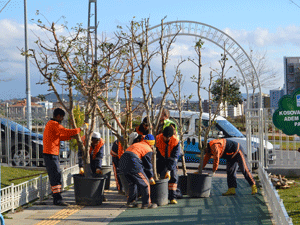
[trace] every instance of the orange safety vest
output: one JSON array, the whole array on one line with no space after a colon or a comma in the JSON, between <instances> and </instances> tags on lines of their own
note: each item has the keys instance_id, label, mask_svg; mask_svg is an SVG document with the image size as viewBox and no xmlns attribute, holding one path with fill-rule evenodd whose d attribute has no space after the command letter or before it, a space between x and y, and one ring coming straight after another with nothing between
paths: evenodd
<instances>
[{"instance_id":1,"label":"orange safety vest","mask_svg":"<svg viewBox=\"0 0 300 225\"><path fill-rule=\"evenodd\" d=\"M103 145L104 145L105 142L101 137L99 143L95 146L94 151L93 150L93 148L91 145L89 151L90 157L92 153L92 150L93 152L92 158L93 160L95 159L97 154L100 150ZM85 141L85 136L81 136L83 137L81 138L83 142L84 146L86 144Z\"/></svg>"},{"instance_id":2,"label":"orange safety vest","mask_svg":"<svg viewBox=\"0 0 300 225\"><path fill-rule=\"evenodd\" d=\"M136 127L135 132L136 132L140 135L144 135L143 134L139 129L140 125Z\"/></svg>"},{"instance_id":3,"label":"orange safety vest","mask_svg":"<svg viewBox=\"0 0 300 225\"><path fill-rule=\"evenodd\" d=\"M215 171L218 169L219 161L222 156L224 153L226 146L226 139L215 139L211 141L210 140L209 145L211 150L210 152L205 154L203 161L203 168L205 167L212 155L213 155L214 160L213 161L213 171Z\"/></svg>"},{"instance_id":4,"label":"orange safety vest","mask_svg":"<svg viewBox=\"0 0 300 225\"><path fill-rule=\"evenodd\" d=\"M120 159L123 154L124 154L124 150L120 141L119 140L118 147L118 158Z\"/></svg>"},{"instance_id":5,"label":"orange safety vest","mask_svg":"<svg viewBox=\"0 0 300 225\"><path fill-rule=\"evenodd\" d=\"M59 155L60 145L60 141L63 141L70 140L72 136L76 135L80 132L80 128L72 129L68 129L63 127L61 124L54 120L50 120L46 125L44 130L43 137L43 153L47 154L58 155Z\"/></svg>"},{"instance_id":6,"label":"orange safety vest","mask_svg":"<svg viewBox=\"0 0 300 225\"><path fill-rule=\"evenodd\" d=\"M135 153L138 157L138 158L142 159L142 157L144 157L147 153L152 152L152 150L148 143L145 141L141 141L143 142L139 142L134 144L130 146L126 149L126 152L131 152Z\"/></svg>"},{"instance_id":7,"label":"orange safety vest","mask_svg":"<svg viewBox=\"0 0 300 225\"><path fill-rule=\"evenodd\" d=\"M156 146L162 156L165 158L165 155L167 143L165 143L163 139L163 135L162 133L156 136ZM168 158L170 157L172 152L175 146L176 147L178 145L179 141L174 134L170 139L168 145Z\"/></svg>"}]
</instances>

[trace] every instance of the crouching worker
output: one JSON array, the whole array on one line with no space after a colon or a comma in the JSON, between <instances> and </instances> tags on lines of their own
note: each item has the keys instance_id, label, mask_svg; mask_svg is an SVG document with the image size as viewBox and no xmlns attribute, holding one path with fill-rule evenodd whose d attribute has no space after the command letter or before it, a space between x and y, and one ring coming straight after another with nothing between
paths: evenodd
<instances>
[{"instance_id":1,"label":"crouching worker","mask_svg":"<svg viewBox=\"0 0 300 225\"><path fill-rule=\"evenodd\" d=\"M225 158L227 162L226 166L228 191L222 194L222 195L226 196L231 195L235 195L236 193L235 189L237 188L237 179L236 174L239 166L242 173L249 184L252 188L252 194L257 194L257 189L256 184L250 171L248 162L247 157L243 152L242 146L238 143L234 141L226 139L214 139L208 143L205 156L204 155L203 168L204 168L208 162L212 155L214 160L213 162L212 177L218 168L220 157Z\"/></svg>"},{"instance_id":2,"label":"crouching worker","mask_svg":"<svg viewBox=\"0 0 300 225\"><path fill-rule=\"evenodd\" d=\"M102 161L104 153L104 141L101 137L99 132L93 132L91 139L91 143L89 148L90 160L90 167L93 174L97 174L102 175L102 169L101 171L102 165ZM82 158L83 153L81 149L79 147L78 152L78 161L80 170L79 173L80 175L84 175L83 159ZM85 141L85 136L83 136L82 139L84 145L86 144ZM103 201L107 201L106 197L103 194Z\"/></svg>"},{"instance_id":3,"label":"crouching worker","mask_svg":"<svg viewBox=\"0 0 300 225\"><path fill-rule=\"evenodd\" d=\"M174 134L174 130L172 126L167 126L169 127L165 127L162 134L157 135L156 139L157 155L157 170L161 178L168 178L169 180L168 184L169 194L170 204L177 204L176 197L177 199L177 184L178 180L177 171L177 163L180 152L180 146L179 141Z\"/></svg>"},{"instance_id":4,"label":"crouching worker","mask_svg":"<svg viewBox=\"0 0 300 225\"><path fill-rule=\"evenodd\" d=\"M137 187L138 185L142 196L142 209L151 208L157 208L157 204L151 203L150 194L150 184L153 185L155 184L153 177L151 158L152 158L152 148L155 143L153 135L149 134L145 136L143 141L133 144L129 147L125 151L120 160L120 168L129 184L129 194L127 202L127 207L137 207L137 200L138 196Z\"/></svg>"}]
</instances>

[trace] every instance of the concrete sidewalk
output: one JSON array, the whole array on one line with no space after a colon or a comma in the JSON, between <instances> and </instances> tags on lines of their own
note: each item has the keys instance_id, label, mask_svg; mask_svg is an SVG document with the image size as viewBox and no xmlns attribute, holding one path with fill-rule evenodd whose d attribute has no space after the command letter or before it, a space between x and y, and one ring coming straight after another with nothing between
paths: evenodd
<instances>
[{"instance_id":1,"label":"concrete sidewalk","mask_svg":"<svg viewBox=\"0 0 300 225\"><path fill-rule=\"evenodd\" d=\"M99 206L86 206L84 207L75 205L75 200L73 188L63 193L65 200L72 205L67 207L53 206L51 197L41 203L38 201L31 206L19 212L6 214L12 219L5 219L5 225L62 224L68 225L79 224L83 225L90 224L108 224L112 225L121 224L184 224L188 223L193 224L249 224L253 225L258 224L272 224L271 217L261 192L254 196L251 195L251 189L241 173L238 174L238 187L236 196L225 197L221 194L227 190L226 177L225 171L221 170L214 176L210 198L189 198L185 195L183 199L179 199L177 205L173 205L161 206L156 209L128 209L125 207L126 197L118 194L115 185L114 177L112 175L111 188L105 193L108 201ZM179 170L179 174L182 174L182 170Z\"/></svg>"},{"instance_id":2,"label":"concrete sidewalk","mask_svg":"<svg viewBox=\"0 0 300 225\"><path fill-rule=\"evenodd\" d=\"M103 202L101 206L77 206L75 203L74 189L72 186L68 191L64 191L62 195L66 202L71 205L67 207L57 206L53 205L53 201L51 196L46 200L42 201L44 202L37 201L30 206L14 213L9 213L5 216L11 219L5 219L5 225L33 225L35 224L40 225L45 224L49 225L58 224L72 225L79 224L81 225L94 224L104 225L109 223L113 219L126 209L125 205L126 203L126 197L117 193L114 177L112 175L111 180L110 190L105 191L105 195L108 200L107 202Z\"/></svg>"}]
</instances>

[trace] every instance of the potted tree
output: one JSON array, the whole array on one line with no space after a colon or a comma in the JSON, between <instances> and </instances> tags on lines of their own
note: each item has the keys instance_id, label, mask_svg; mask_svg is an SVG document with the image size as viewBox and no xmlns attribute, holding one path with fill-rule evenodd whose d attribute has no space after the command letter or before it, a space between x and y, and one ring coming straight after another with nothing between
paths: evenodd
<instances>
[{"instance_id":1,"label":"potted tree","mask_svg":"<svg viewBox=\"0 0 300 225\"><path fill-rule=\"evenodd\" d=\"M89 129L85 130L86 142L85 147L79 134L75 136L79 148L84 152L83 157L85 172L85 176L74 176L75 184L75 195L77 203L91 205L102 204L102 198L104 182L104 178L96 178L92 177L90 167L88 146L90 145L91 135L95 127L96 110L98 106L98 97L102 95L109 87L105 84L114 79L115 74L108 72L111 68L104 66L104 60L107 64L107 56L114 54L119 49L116 45L112 45L103 41L102 45L107 46L112 46L109 52L104 52L108 49L103 49L100 57L92 61L86 61L86 48L89 43L85 37L86 31L81 26L75 27L73 31L69 31L70 36L57 36L57 24L53 23L47 25L38 20L37 25L53 39L45 40L40 38L36 41L39 51L31 49L27 52L22 52L33 58L37 67L44 79L40 84L47 84L55 94L62 107L68 114L70 118L70 125L75 128L77 125L74 116L74 103L73 96L75 90L80 93L85 98L84 105L85 112L84 115L84 122L90 124ZM56 87L62 84L68 92L69 102L62 101ZM114 59L118 61L115 57L121 57L121 54L116 54ZM62 25L64 29L68 30L68 26ZM82 188L76 192L76 187ZM99 45L90 44L90 47Z\"/></svg>"},{"instance_id":2,"label":"potted tree","mask_svg":"<svg viewBox=\"0 0 300 225\"><path fill-rule=\"evenodd\" d=\"M209 138L210 132L216 118L221 108L221 104L223 99L224 85L224 79L225 75L229 70L225 71L226 61L227 61L225 47L224 52L221 56L221 60L219 62L221 67L221 71L214 70L217 74L220 80L220 88L218 104L216 112L212 115L211 106L212 102L211 93L213 78L214 78L211 71L210 76L210 80L209 87L204 89L208 91L209 101L209 118L208 125L204 126L202 123L202 115L203 111L201 94L200 93L202 80L201 67L202 69L201 58L201 50L203 46L204 42L200 39L195 45L195 50L198 57L198 61L191 60L198 68L198 75L193 77L194 82L197 84L197 91L199 103L199 118L197 134L198 134L198 144L200 152L200 161L197 173L188 173L187 186L187 194L191 197L209 197L211 188L212 177L207 174L203 174L203 161L208 138ZM203 137L203 142L201 141Z\"/></svg>"}]
</instances>

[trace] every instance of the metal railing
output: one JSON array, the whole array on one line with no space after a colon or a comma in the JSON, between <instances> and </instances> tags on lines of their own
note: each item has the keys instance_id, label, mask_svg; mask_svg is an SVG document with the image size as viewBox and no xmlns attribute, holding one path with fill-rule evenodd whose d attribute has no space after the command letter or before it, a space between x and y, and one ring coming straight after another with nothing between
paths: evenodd
<instances>
[{"instance_id":1,"label":"metal railing","mask_svg":"<svg viewBox=\"0 0 300 225\"><path fill-rule=\"evenodd\" d=\"M292 219L289 217L285 208L282 200L278 194L277 191L273 185L267 173L263 168L260 162L258 168L258 174L260 182L261 180L263 191L264 189L264 196L266 199L271 210L274 221L279 225L292 225Z\"/></svg>"},{"instance_id":2,"label":"metal railing","mask_svg":"<svg viewBox=\"0 0 300 225\"><path fill-rule=\"evenodd\" d=\"M30 202L37 199L43 200L47 195L51 194L51 190L48 176L44 176L40 175L39 177L32 179L21 184L15 185L13 183L9 186L1 189L1 213L11 210L13 212L17 208ZM62 189L74 183L73 182L72 175L79 172L78 166L75 166L62 170Z\"/></svg>"}]
</instances>

